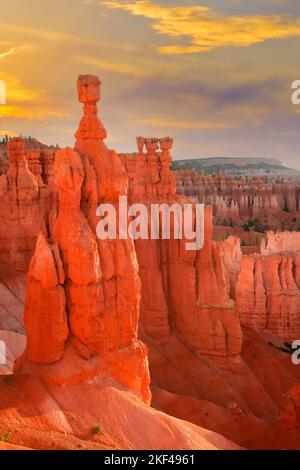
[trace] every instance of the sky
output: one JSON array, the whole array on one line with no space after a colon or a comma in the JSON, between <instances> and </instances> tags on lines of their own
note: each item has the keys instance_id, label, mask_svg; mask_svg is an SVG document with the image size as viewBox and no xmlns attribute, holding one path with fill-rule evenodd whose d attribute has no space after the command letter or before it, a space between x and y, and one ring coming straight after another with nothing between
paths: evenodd
<instances>
[{"instance_id":1,"label":"sky","mask_svg":"<svg viewBox=\"0 0 300 470\"><path fill-rule=\"evenodd\" d=\"M73 146L75 133L82 111L77 99L76 82L78 74L92 73L99 76L102 82L101 118L108 131L107 145L121 152L136 151L135 136L156 137L170 136L174 138L173 159L225 156L234 157L268 157L277 158L287 165L300 169L300 106L291 104L292 82L300 79L300 0L206 0L194 1L52 0L48 2L37 0L0 0L0 80L5 81L7 90L7 105L0 105L0 134L34 136L44 143L65 146Z\"/></svg>"}]
</instances>

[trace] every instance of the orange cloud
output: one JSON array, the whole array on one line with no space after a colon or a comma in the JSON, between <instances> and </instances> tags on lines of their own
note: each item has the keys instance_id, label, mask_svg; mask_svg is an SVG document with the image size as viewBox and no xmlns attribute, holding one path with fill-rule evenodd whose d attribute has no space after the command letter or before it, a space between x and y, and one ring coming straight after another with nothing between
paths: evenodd
<instances>
[{"instance_id":1,"label":"orange cloud","mask_svg":"<svg viewBox=\"0 0 300 470\"><path fill-rule=\"evenodd\" d=\"M150 0L140 0L133 2L114 0L109 0L99 2L108 8L125 10L134 15L142 16L151 20L153 29L165 36L190 40L190 44L177 44L158 47L158 52L165 54L176 54L202 52L224 46L234 46L247 47L271 39L283 39L294 36L300 36L300 19L282 15L265 16L261 15L243 16L226 16L218 13L208 7L202 6L166 6L158 4Z\"/></svg>"},{"instance_id":2,"label":"orange cloud","mask_svg":"<svg viewBox=\"0 0 300 470\"><path fill-rule=\"evenodd\" d=\"M1 80L5 83L6 93L6 100L8 105L24 105L24 104L28 105L40 102L45 99L44 92L39 90L30 89L23 85L20 79L10 74L8 74L2 70L0 70L0 74Z\"/></svg>"},{"instance_id":3,"label":"orange cloud","mask_svg":"<svg viewBox=\"0 0 300 470\"><path fill-rule=\"evenodd\" d=\"M55 109L48 104L46 94L40 90L28 89L15 77L4 73L0 71L0 75L6 86L6 105L0 105L0 117L21 118L30 120L35 119L44 119L48 117L65 117L67 114Z\"/></svg>"},{"instance_id":4,"label":"orange cloud","mask_svg":"<svg viewBox=\"0 0 300 470\"><path fill-rule=\"evenodd\" d=\"M17 134L11 131L5 130L0 130L0 136L3 137L7 136L10 137L16 137L17 135Z\"/></svg>"},{"instance_id":5,"label":"orange cloud","mask_svg":"<svg viewBox=\"0 0 300 470\"><path fill-rule=\"evenodd\" d=\"M19 118L31 120L38 120L45 119L49 117L64 117L69 116L65 113L53 110L51 107L42 106L44 107L33 107L11 106L3 105L0 109L0 118Z\"/></svg>"},{"instance_id":6,"label":"orange cloud","mask_svg":"<svg viewBox=\"0 0 300 470\"><path fill-rule=\"evenodd\" d=\"M138 66L131 65L127 63L114 62L91 57L76 57L80 62L84 64L93 66L97 68L115 73L134 76L139 77L146 77L149 75L148 71Z\"/></svg>"},{"instance_id":7,"label":"orange cloud","mask_svg":"<svg viewBox=\"0 0 300 470\"><path fill-rule=\"evenodd\" d=\"M28 52L33 50L33 47L28 45L19 45L21 46L12 47L6 51L2 52L0 52L0 60L17 53Z\"/></svg>"},{"instance_id":8,"label":"orange cloud","mask_svg":"<svg viewBox=\"0 0 300 470\"><path fill-rule=\"evenodd\" d=\"M201 129L205 130L222 129L229 129L237 127L235 124L227 122L219 122L204 120L206 121L192 120L178 120L170 118L165 118L157 117L155 118L143 119L138 122L141 124L146 125L152 127L164 128L175 129L177 128L182 129Z\"/></svg>"}]
</instances>

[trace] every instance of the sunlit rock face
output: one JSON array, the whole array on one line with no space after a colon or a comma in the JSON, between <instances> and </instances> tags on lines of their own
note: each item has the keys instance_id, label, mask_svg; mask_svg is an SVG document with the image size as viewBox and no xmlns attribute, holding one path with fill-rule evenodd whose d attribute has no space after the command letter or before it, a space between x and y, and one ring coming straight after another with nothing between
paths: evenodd
<instances>
[{"instance_id":1,"label":"sunlit rock face","mask_svg":"<svg viewBox=\"0 0 300 470\"><path fill-rule=\"evenodd\" d=\"M266 241L262 239L261 255L243 256L241 262L241 269L236 287L237 310L243 325L260 329L266 329L283 338L291 340L297 339L300 334L300 274L299 270L300 260L300 241L298 232L284 232L280 233L268 232Z\"/></svg>"},{"instance_id":2,"label":"sunlit rock face","mask_svg":"<svg viewBox=\"0 0 300 470\"><path fill-rule=\"evenodd\" d=\"M25 323L28 339L25 354L17 361L16 370L31 368L38 364L40 374L44 374L43 365L52 364L47 370L47 380L62 383L107 374L115 378L147 402L150 398L147 353L146 347L137 338L141 287L134 245L132 240L98 240L96 236L96 210L99 202L108 202L116 204L120 195L125 195L127 190L127 176L115 152L108 150L103 141L106 134L97 115L97 102L100 97L100 81L94 76L80 76L78 82L79 99L84 105L84 114L77 132L76 151L69 148L57 151L52 169L54 200L48 215L46 236L40 232L28 274L28 285L25 304ZM74 354L81 358L80 373L70 361ZM55 371L61 361L65 372L57 379ZM28 169L28 175L38 193L38 178L34 178Z\"/></svg>"}]
</instances>

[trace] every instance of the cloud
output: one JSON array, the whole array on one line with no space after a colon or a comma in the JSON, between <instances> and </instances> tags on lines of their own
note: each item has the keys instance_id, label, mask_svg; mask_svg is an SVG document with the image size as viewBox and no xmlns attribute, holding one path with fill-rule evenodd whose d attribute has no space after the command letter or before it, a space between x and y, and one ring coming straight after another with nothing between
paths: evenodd
<instances>
[{"instance_id":1,"label":"cloud","mask_svg":"<svg viewBox=\"0 0 300 470\"><path fill-rule=\"evenodd\" d=\"M33 89L28 88L15 76L7 74L0 70L0 75L6 86L6 105L0 106L0 118L14 118L31 120L38 119L36 120L46 119L52 117L65 117L69 115L60 109L53 107L46 94L43 90Z\"/></svg>"},{"instance_id":2,"label":"cloud","mask_svg":"<svg viewBox=\"0 0 300 470\"><path fill-rule=\"evenodd\" d=\"M0 52L0 60L12 55L19 53L29 52L33 50L33 47L29 45L19 45L21 46L12 47L6 51L2 52Z\"/></svg>"},{"instance_id":3,"label":"cloud","mask_svg":"<svg viewBox=\"0 0 300 470\"><path fill-rule=\"evenodd\" d=\"M237 125L232 123L226 122L220 122L205 120L206 121L188 120L183 120L168 118L157 117L153 117L148 119L143 119L139 121L139 124L145 125L150 127L168 129L198 129L207 130L226 129L230 129L238 127Z\"/></svg>"},{"instance_id":4,"label":"cloud","mask_svg":"<svg viewBox=\"0 0 300 470\"><path fill-rule=\"evenodd\" d=\"M10 105L21 105L33 103L37 103L42 101L44 97L43 92L37 90L29 89L25 86L22 83L18 78L12 75L9 75L0 70L0 75L5 83L6 87L7 103Z\"/></svg>"},{"instance_id":5,"label":"cloud","mask_svg":"<svg viewBox=\"0 0 300 470\"><path fill-rule=\"evenodd\" d=\"M205 52L215 48L226 46L233 46L246 47L272 39L283 39L300 36L300 18L293 18L287 15L271 15L225 16L206 6L167 6L156 3L150 0L140 0L133 2L114 0L108 0L99 2L103 6L113 9L121 9L137 16L142 16L151 20L153 29L163 35L184 41L180 43L158 47L158 51L163 54L175 54ZM185 43L188 39L189 43Z\"/></svg>"},{"instance_id":6,"label":"cloud","mask_svg":"<svg viewBox=\"0 0 300 470\"><path fill-rule=\"evenodd\" d=\"M7 136L10 137L15 137L18 135L15 132L7 130L0 130L0 136L3 137Z\"/></svg>"},{"instance_id":7,"label":"cloud","mask_svg":"<svg viewBox=\"0 0 300 470\"><path fill-rule=\"evenodd\" d=\"M0 109L0 118L18 118L30 120L39 120L46 119L50 117L54 117L58 118L67 117L69 114L54 110L50 107L44 106L34 106L28 107L3 105Z\"/></svg>"},{"instance_id":8,"label":"cloud","mask_svg":"<svg viewBox=\"0 0 300 470\"><path fill-rule=\"evenodd\" d=\"M119 74L125 75L129 75L139 77L145 77L149 76L149 72L141 67L122 63L118 61L112 62L114 61L109 61L91 57L84 57L77 57L78 61L84 64L92 66L102 70L108 71Z\"/></svg>"},{"instance_id":9,"label":"cloud","mask_svg":"<svg viewBox=\"0 0 300 470\"><path fill-rule=\"evenodd\" d=\"M193 78L192 80L185 77L177 78L173 79L162 76L157 76L139 83L123 96L123 101L134 102L141 101L151 103L159 103L161 107L163 102L174 103L178 108L178 113L186 103L189 109L198 109L201 113L203 105L215 110L243 105L248 107L253 104L258 105L264 104L269 105L272 99L273 106L284 89L284 82L276 78L272 78L261 80L240 81L237 85L221 83L210 84L203 80Z\"/></svg>"},{"instance_id":10,"label":"cloud","mask_svg":"<svg viewBox=\"0 0 300 470\"><path fill-rule=\"evenodd\" d=\"M27 26L22 26L14 24L0 23L0 29L1 33L9 33L13 35L26 36L34 39L41 40L46 42L68 44L81 46L94 47L98 48L103 47L110 49L118 49L122 51L132 51L136 49L135 45L110 41L104 42L106 41L91 38L86 36L70 34L62 31L54 30L40 29Z\"/></svg>"},{"instance_id":11,"label":"cloud","mask_svg":"<svg viewBox=\"0 0 300 470\"><path fill-rule=\"evenodd\" d=\"M12 48L7 51L0 53L0 60L15 53L15 48Z\"/></svg>"},{"instance_id":12,"label":"cloud","mask_svg":"<svg viewBox=\"0 0 300 470\"><path fill-rule=\"evenodd\" d=\"M2 32L5 31L16 34L19 34L33 37L37 39L43 39L49 41L58 42L73 43L91 45L99 45L99 42L88 38L84 38L78 35L78 36L73 35L59 31L55 31L45 30L30 27L11 24L1 23L0 26Z\"/></svg>"}]
</instances>

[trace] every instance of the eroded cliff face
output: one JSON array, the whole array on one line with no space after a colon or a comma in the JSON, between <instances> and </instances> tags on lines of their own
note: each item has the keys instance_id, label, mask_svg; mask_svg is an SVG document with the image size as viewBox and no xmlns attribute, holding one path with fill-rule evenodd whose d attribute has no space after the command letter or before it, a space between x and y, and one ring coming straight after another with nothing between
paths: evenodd
<instances>
[{"instance_id":1,"label":"eroded cliff face","mask_svg":"<svg viewBox=\"0 0 300 470\"><path fill-rule=\"evenodd\" d=\"M176 240L171 230L171 240L136 240L136 247L142 284L141 331L153 339L167 341L171 330L177 334L192 348L203 353L224 356L239 355L242 344L242 335L239 321L234 308L234 302L229 295L222 254L217 244L212 241L212 210L208 205L204 212L204 247L200 250L186 250L186 239ZM138 154L122 154L121 159L130 177L130 200L134 202L146 202L149 208L151 203L168 203L170 207L174 204L192 204L192 200L177 195L174 174L170 171L172 139L168 138L160 139L145 139L137 138Z\"/></svg>"},{"instance_id":2,"label":"eroded cliff face","mask_svg":"<svg viewBox=\"0 0 300 470\"><path fill-rule=\"evenodd\" d=\"M261 246L261 254L270 254L274 253L285 252L296 253L300 251L300 232L287 232L289 231L281 232L275 232L271 231L267 233L267 239L262 241Z\"/></svg>"},{"instance_id":3,"label":"eroded cliff face","mask_svg":"<svg viewBox=\"0 0 300 470\"><path fill-rule=\"evenodd\" d=\"M27 333L26 360L39 364L50 364L58 361L63 357L66 341L69 334L69 330L66 309L66 296L64 288L64 283L65 279L61 260L59 254L57 245L50 245L45 238L41 231L38 238L34 255L31 261L28 276L28 281L24 315L24 321Z\"/></svg>"},{"instance_id":4,"label":"eroded cliff face","mask_svg":"<svg viewBox=\"0 0 300 470\"><path fill-rule=\"evenodd\" d=\"M296 209L292 195L295 188L292 184L287 188L256 178L247 185L233 177L195 175L191 172L183 171L184 177L194 179L194 190L190 192L180 192L195 196L195 187L201 192L196 197L201 201L209 201L213 205L205 207L205 241L203 249L198 252L187 252L184 248L184 243L174 240L160 240L152 246L148 253L152 251L151 259L160 261L161 266L160 271L166 273L163 277L163 288L159 287L168 306L168 321L165 313L154 310L142 316L142 323L151 337L159 337L155 330L160 331L162 340L170 325L192 347L206 354L234 355L239 354L242 342L240 325L257 329L266 329L284 339L292 340L299 336L300 305L299 290L300 238L297 232L268 232L266 241L262 238L260 254L242 255L239 238L231 236L222 243L212 242L212 215L216 202L218 216L235 217L255 215L255 210L283 209L285 205L291 212ZM164 179L159 176L162 166L159 161L160 155L156 148L156 158L141 155L141 139L138 139L139 154L124 154L121 157L130 177L130 194L138 194L142 198L147 193L152 200L159 201L155 187L151 189L151 178L147 180L147 170L142 171L142 161L149 165L148 174L155 175L155 161L157 178ZM188 201L184 196L179 196L166 190L164 198L171 203ZM222 198L228 197L230 183L232 193L236 193L229 206L218 197L217 201L213 196L214 191L222 193ZM145 305L150 285L149 281L142 301ZM138 253L138 259L142 258L146 250L144 246ZM274 200L282 194L282 204L275 204ZM143 271L150 273L147 267L151 264L148 259ZM152 186L158 182L152 175ZM161 280L156 277L156 283L161 287ZM158 318L157 327L153 326ZM244 193L248 191L247 200ZM165 323L162 328L162 317ZM254 190L255 198L251 197ZM256 185L253 191L253 181ZM222 206L225 212L221 214Z\"/></svg>"},{"instance_id":5,"label":"eroded cliff face","mask_svg":"<svg viewBox=\"0 0 300 470\"><path fill-rule=\"evenodd\" d=\"M120 158L129 176L129 203L134 204L145 204L150 215L151 211L151 204L162 202L173 204L176 187L176 181L169 168L171 161L170 151L173 141L168 138L159 140L151 138L147 139L137 138L138 153L132 157L128 155L121 155ZM166 296L167 268L164 262L159 240L143 239L135 240L135 246L139 265L142 290L140 329L154 338L163 341L169 337L170 327L167 294ZM160 146L161 152L157 153Z\"/></svg>"},{"instance_id":6,"label":"eroded cliff face","mask_svg":"<svg viewBox=\"0 0 300 470\"><path fill-rule=\"evenodd\" d=\"M213 205L213 213L215 222L219 224L223 222L233 221L238 226L242 226L246 221L255 219L263 226L274 229L280 224L287 227L297 229L299 225L300 191L299 183L280 179L269 179L261 177L254 177L250 178L238 177L223 174L217 175L203 175L191 170L175 170L177 182L177 193L191 197L202 203Z\"/></svg>"},{"instance_id":7,"label":"eroded cliff face","mask_svg":"<svg viewBox=\"0 0 300 470\"><path fill-rule=\"evenodd\" d=\"M261 254L242 255L240 248L240 239L231 237L220 245L229 283L231 295L236 301L236 311L241 321L240 325L260 330L266 329L279 337L289 340L298 339L300 332L300 298L299 283L300 245L298 232L268 232L266 241L262 239Z\"/></svg>"},{"instance_id":8,"label":"eroded cliff face","mask_svg":"<svg viewBox=\"0 0 300 470\"><path fill-rule=\"evenodd\" d=\"M54 202L55 192L51 183L51 176L54 159L54 149L37 146L33 140L30 145L20 138L16 138L7 143L8 161L8 168L3 171L0 177L0 193L1 197L0 208L0 280L2 304L0 310L0 328L24 333L22 320L26 285L26 276L35 247L39 231L48 237L48 215Z\"/></svg>"},{"instance_id":9,"label":"eroded cliff face","mask_svg":"<svg viewBox=\"0 0 300 470\"><path fill-rule=\"evenodd\" d=\"M30 260L35 246L37 234L40 229L45 230L45 214L50 196L48 190L44 190L43 185L39 177L32 173L29 169L28 162L24 154L24 141L21 139L14 139L8 143L9 161L9 166L7 174L0 175L0 192L1 196L0 213L0 269L1 277L6 277L9 273L22 272L27 272Z\"/></svg>"},{"instance_id":10,"label":"eroded cliff face","mask_svg":"<svg viewBox=\"0 0 300 470\"><path fill-rule=\"evenodd\" d=\"M0 212L0 278L5 279L9 274L22 273L27 273L39 231L47 235L48 227L47 228L48 213L53 204L53 170L55 151L54 147L41 146L35 140L29 141L19 138L15 138L7 143L8 165L0 176L0 193L1 197Z\"/></svg>"}]
</instances>

